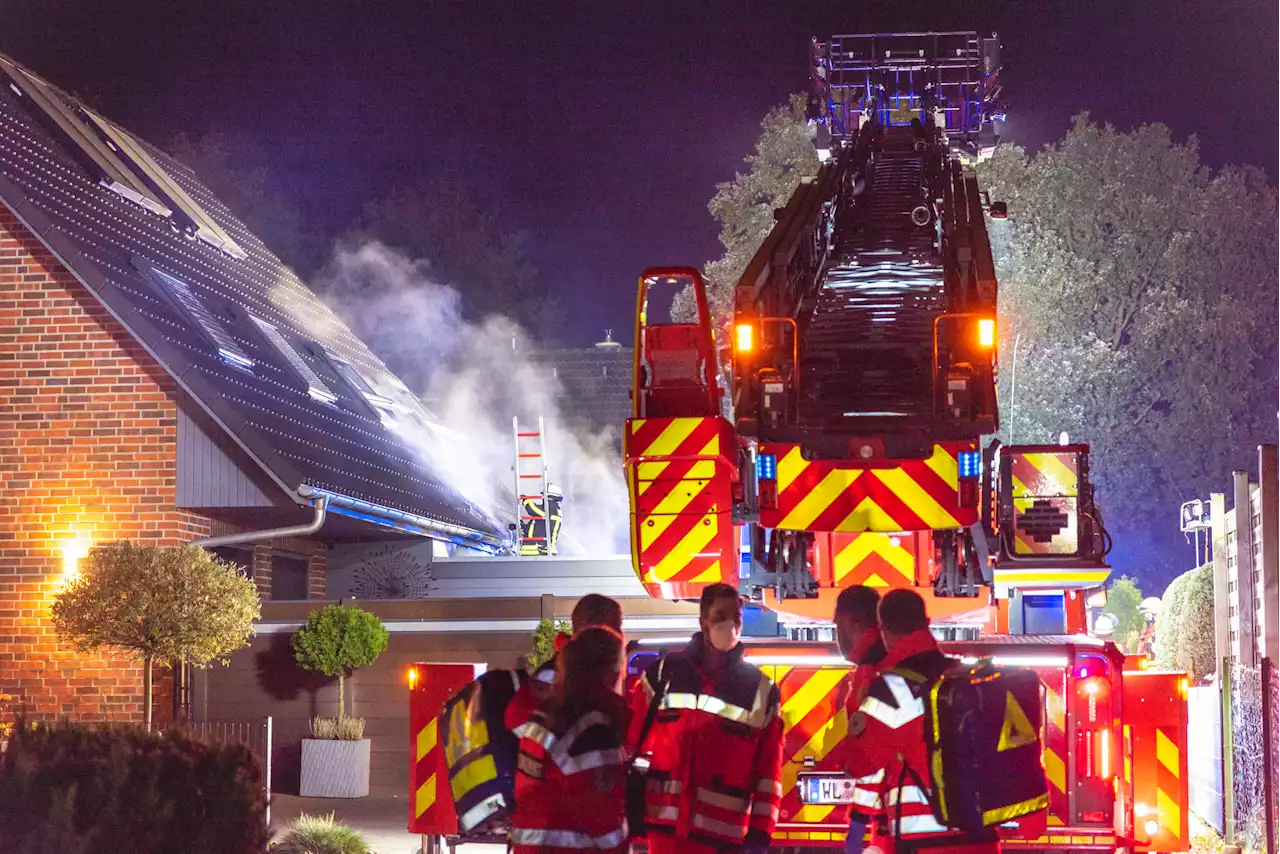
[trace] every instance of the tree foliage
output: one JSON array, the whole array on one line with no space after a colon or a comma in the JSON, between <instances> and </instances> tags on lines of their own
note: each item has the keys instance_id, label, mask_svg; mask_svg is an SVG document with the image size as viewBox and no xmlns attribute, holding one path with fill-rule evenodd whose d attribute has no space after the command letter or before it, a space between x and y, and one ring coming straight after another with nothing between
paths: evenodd
<instances>
[{"instance_id":1,"label":"tree foliage","mask_svg":"<svg viewBox=\"0 0 1280 854\"><path fill-rule=\"evenodd\" d=\"M396 188L386 196L368 203L346 237L346 241L376 241L428 263L428 271L435 281L454 287L463 295L464 305L472 317L487 313L495 308L531 331L543 332L552 329L563 318L563 308L558 299L541 285L538 269L530 259L526 235L503 230L493 212L480 207L465 184L453 179L435 179Z\"/></svg>"},{"instance_id":2,"label":"tree foliage","mask_svg":"<svg viewBox=\"0 0 1280 854\"><path fill-rule=\"evenodd\" d=\"M1195 138L1177 144L1163 125L1146 125L1126 134L1081 116L1062 141L1031 157L1016 147L1001 148L982 172L984 189L1009 203L1009 219L990 228L1001 284L1003 435L1020 443L1054 441L1061 431L1092 444L1094 477L1105 505L1122 508L1116 533L1119 542L1166 528L1180 502L1208 491L1275 425L1276 312L1257 309L1274 303L1277 278L1276 194L1259 169L1228 167L1214 173L1201 165ZM1011 386L1016 366L1016 399Z\"/></svg>"},{"instance_id":3,"label":"tree foliage","mask_svg":"<svg viewBox=\"0 0 1280 854\"><path fill-rule=\"evenodd\" d=\"M555 639L558 634L569 634L572 630L571 624L567 621L554 622L549 619L542 619L536 627L532 637L532 644L530 652L526 657L528 670L533 671L540 667L556 654Z\"/></svg>"},{"instance_id":4,"label":"tree foliage","mask_svg":"<svg viewBox=\"0 0 1280 854\"><path fill-rule=\"evenodd\" d=\"M1135 640L1140 634L1146 623L1140 611L1142 595L1134 580L1126 576L1122 576L1113 582L1109 591L1106 604L1103 611L1116 617L1117 623L1113 637L1124 644L1128 652L1136 652Z\"/></svg>"},{"instance_id":5,"label":"tree foliage","mask_svg":"<svg viewBox=\"0 0 1280 854\"><path fill-rule=\"evenodd\" d=\"M141 659L144 666L145 722L151 724L151 665L176 661L203 668L213 661L226 662L231 652L246 645L260 613L259 596L252 582L239 574L236 567L195 546L171 547L146 546L124 541L94 549L85 560L81 571L57 594L51 611L56 635L82 652L109 646Z\"/></svg>"},{"instance_id":6,"label":"tree foliage","mask_svg":"<svg viewBox=\"0 0 1280 854\"><path fill-rule=\"evenodd\" d=\"M1211 564L1180 574L1166 589L1156 624L1155 649L1155 664L1161 669L1186 670L1192 680L1200 680L1216 672L1216 659L1214 625L1213 576Z\"/></svg>"},{"instance_id":7,"label":"tree foliage","mask_svg":"<svg viewBox=\"0 0 1280 854\"><path fill-rule=\"evenodd\" d=\"M354 606L331 604L310 614L306 624L294 637L292 643L295 659L302 668L338 678L339 689L338 718L345 717L345 679L356 669L372 664L387 648L389 634L377 616Z\"/></svg>"},{"instance_id":8,"label":"tree foliage","mask_svg":"<svg viewBox=\"0 0 1280 854\"><path fill-rule=\"evenodd\" d=\"M714 318L721 318L731 311L734 287L758 248L774 225L774 211L783 207L804 177L817 175L819 165L813 142L813 131L806 123L804 115L806 95L794 94L788 103L772 108L761 122L761 133L753 153L743 159L747 169L736 173L732 180L718 184L716 193L707 207L720 226L719 238L724 250L722 257L707 264L704 271L710 291L709 300ZM678 319L691 319L695 312L691 293L686 290L678 298L672 312Z\"/></svg>"}]
</instances>

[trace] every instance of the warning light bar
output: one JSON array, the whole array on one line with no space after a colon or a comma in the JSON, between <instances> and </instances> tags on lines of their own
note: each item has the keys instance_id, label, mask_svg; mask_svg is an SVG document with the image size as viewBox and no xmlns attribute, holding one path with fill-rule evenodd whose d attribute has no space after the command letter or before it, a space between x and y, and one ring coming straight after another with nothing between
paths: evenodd
<instances>
[{"instance_id":1,"label":"warning light bar","mask_svg":"<svg viewBox=\"0 0 1280 854\"><path fill-rule=\"evenodd\" d=\"M980 452L976 450L961 452L958 456L959 478L976 478L980 476L981 462L981 457Z\"/></svg>"},{"instance_id":2,"label":"warning light bar","mask_svg":"<svg viewBox=\"0 0 1280 854\"><path fill-rule=\"evenodd\" d=\"M754 327L750 324L738 324L735 330L735 347L738 352L746 353L751 352L754 348Z\"/></svg>"},{"instance_id":3,"label":"warning light bar","mask_svg":"<svg viewBox=\"0 0 1280 854\"><path fill-rule=\"evenodd\" d=\"M777 480L777 460L775 455L769 454L762 454L756 457L756 475L758 480Z\"/></svg>"}]
</instances>

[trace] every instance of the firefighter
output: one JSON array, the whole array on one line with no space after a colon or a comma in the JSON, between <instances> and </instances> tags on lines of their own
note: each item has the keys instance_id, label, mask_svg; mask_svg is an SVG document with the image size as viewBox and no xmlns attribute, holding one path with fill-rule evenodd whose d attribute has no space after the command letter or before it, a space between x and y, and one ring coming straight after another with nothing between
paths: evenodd
<instances>
[{"instance_id":1,"label":"firefighter","mask_svg":"<svg viewBox=\"0 0 1280 854\"><path fill-rule=\"evenodd\" d=\"M837 644L842 656L855 666L851 676L842 683L837 707L846 707L851 720L856 715L872 682L879 673L878 665L884 659L886 652L879 630L877 612L880 596L874 587L852 586L842 590L837 600L834 617ZM850 824L845 845L846 854L861 854L867 826L882 812L883 770L855 780L854 801L850 808ZM842 739L842 747L851 744Z\"/></svg>"},{"instance_id":2,"label":"firefighter","mask_svg":"<svg viewBox=\"0 0 1280 854\"><path fill-rule=\"evenodd\" d=\"M565 645L563 634L556 637L556 655L543 664L518 690L508 705L503 718L508 729L514 731L531 717L534 711L550 692L556 677L557 660ZM622 636L622 609L617 601L599 594L588 594L580 599L571 613L571 630L574 636L589 628L603 626Z\"/></svg>"},{"instance_id":3,"label":"firefighter","mask_svg":"<svg viewBox=\"0 0 1280 854\"><path fill-rule=\"evenodd\" d=\"M684 650L672 653L646 669L632 695L630 737L633 752L649 754L644 810L648 847L651 854L697 854L732 851L765 852L777 821L781 796L782 726L778 688L757 668L745 662L741 641L742 603L735 587L718 582L703 589L700 605L700 630ZM652 727L643 739L644 721L652 709Z\"/></svg>"},{"instance_id":4,"label":"firefighter","mask_svg":"<svg viewBox=\"0 0 1280 854\"><path fill-rule=\"evenodd\" d=\"M510 842L516 854L571 854L578 851L626 853L629 841L626 814L626 752L624 748L628 713L626 701L619 693L624 670L622 636L610 627L595 627L582 630L561 650L554 691L515 732L520 738Z\"/></svg>"},{"instance_id":5,"label":"firefighter","mask_svg":"<svg viewBox=\"0 0 1280 854\"><path fill-rule=\"evenodd\" d=\"M548 484L545 495L527 497L521 502L522 512L520 523L521 538L519 554L523 556L537 556L556 555L558 538L562 521L561 507L563 496L559 488L553 484Z\"/></svg>"},{"instance_id":6,"label":"firefighter","mask_svg":"<svg viewBox=\"0 0 1280 854\"><path fill-rule=\"evenodd\" d=\"M927 788L930 779L923 728L924 698L932 684L956 663L941 652L931 632L923 599L911 589L890 590L880 601L878 613L886 654L879 664L879 671L849 726L850 749L847 754L847 772L857 779L883 772L885 784L882 815L872 844L890 854L913 854L927 850L928 854L996 854L1000 849L993 830L978 835L954 831L939 823L933 813Z\"/></svg>"}]
</instances>

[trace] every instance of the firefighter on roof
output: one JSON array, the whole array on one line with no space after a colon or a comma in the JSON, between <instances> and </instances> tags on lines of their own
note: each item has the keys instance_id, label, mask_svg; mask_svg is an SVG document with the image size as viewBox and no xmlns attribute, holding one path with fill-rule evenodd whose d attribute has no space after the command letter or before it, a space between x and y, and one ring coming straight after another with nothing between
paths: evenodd
<instances>
[{"instance_id":1,"label":"firefighter on roof","mask_svg":"<svg viewBox=\"0 0 1280 854\"><path fill-rule=\"evenodd\" d=\"M559 488L553 484L548 484L545 496L536 496L525 498L521 503L521 511L520 529L521 535L520 556L537 556L556 555L558 538L562 520L561 507L563 496Z\"/></svg>"},{"instance_id":2,"label":"firefighter on roof","mask_svg":"<svg viewBox=\"0 0 1280 854\"><path fill-rule=\"evenodd\" d=\"M573 854L577 852L627 853L629 836L626 819L626 753L624 747L628 713L626 702L618 693L624 671L622 635L609 627L583 629L561 650L554 692L516 732L520 739L510 842L516 854Z\"/></svg>"},{"instance_id":3,"label":"firefighter on roof","mask_svg":"<svg viewBox=\"0 0 1280 854\"><path fill-rule=\"evenodd\" d=\"M631 733L628 740L637 753L649 753L644 811L647 840L651 854L696 854L727 851L765 852L777 821L781 796L782 726L778 688L757 668L743 661L741 600L735 588L719 582L703 588L700 606L700 629L685 650L672 653L647 668L633 692ZM652 729L642 738L643 722L653 709Z\"/></svg>"},{"instance_id":4,"label":"firefighter on roof","mask_svg":"<svg viewBox=\"0 0 1280 854\"><path fill-rule=\"evenodd\" d=\"M847 708L851 720L856 715L879 671L879 664L885 658L886 652L879 630L877 612L880 596L874 587L852 586L842 590L837 600L834 617L837 643L842 656L855 666L851 676L842 683L839 706ZM882 811L882 793L884 789L884 770L880 770L855 780L854 801L850 808L850 824L844 850L849 854L860 854L867 827ZM848 749L852 742L843 739L838 749Z\"/></svg>"},{"instance_id":5,"label":"firefighter on roof","mask_svg":"<svg viewBox=\"0 0 1280 854\"><path fill-rule=\"evenodd\" d=\"M883 772L885 784L882 815L872 845L890 854L913 854L927 850L929 854L995 854L1000 850L994 831L977 834L962 833L942 825L933 814L927 782L931 779L923 728L924 699L933 683L956 663L942 653L930 631L924 601L911 589L895 589L886 594L878 606L881 631L887 652L860 708L850 721L847 773L859 779Z\"/></svg>"}]
</instances>

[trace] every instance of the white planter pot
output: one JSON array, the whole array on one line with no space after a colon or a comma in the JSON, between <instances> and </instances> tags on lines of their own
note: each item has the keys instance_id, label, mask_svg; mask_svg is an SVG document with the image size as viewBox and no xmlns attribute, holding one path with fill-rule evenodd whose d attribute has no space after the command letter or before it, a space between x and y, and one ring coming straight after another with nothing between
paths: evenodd
<instances>
[{"instance_id":1,"label":"white planter pot","mask_svg":"<svg viewBox=\"0 0 1280 854\"><path fill-rule=\"evenodd\" d=\"M370 739L352 741L303 738L302 742L300 795L304 797L347 798L359 798L369 795L370 759Z\"/></svg>"}]
</instances>

